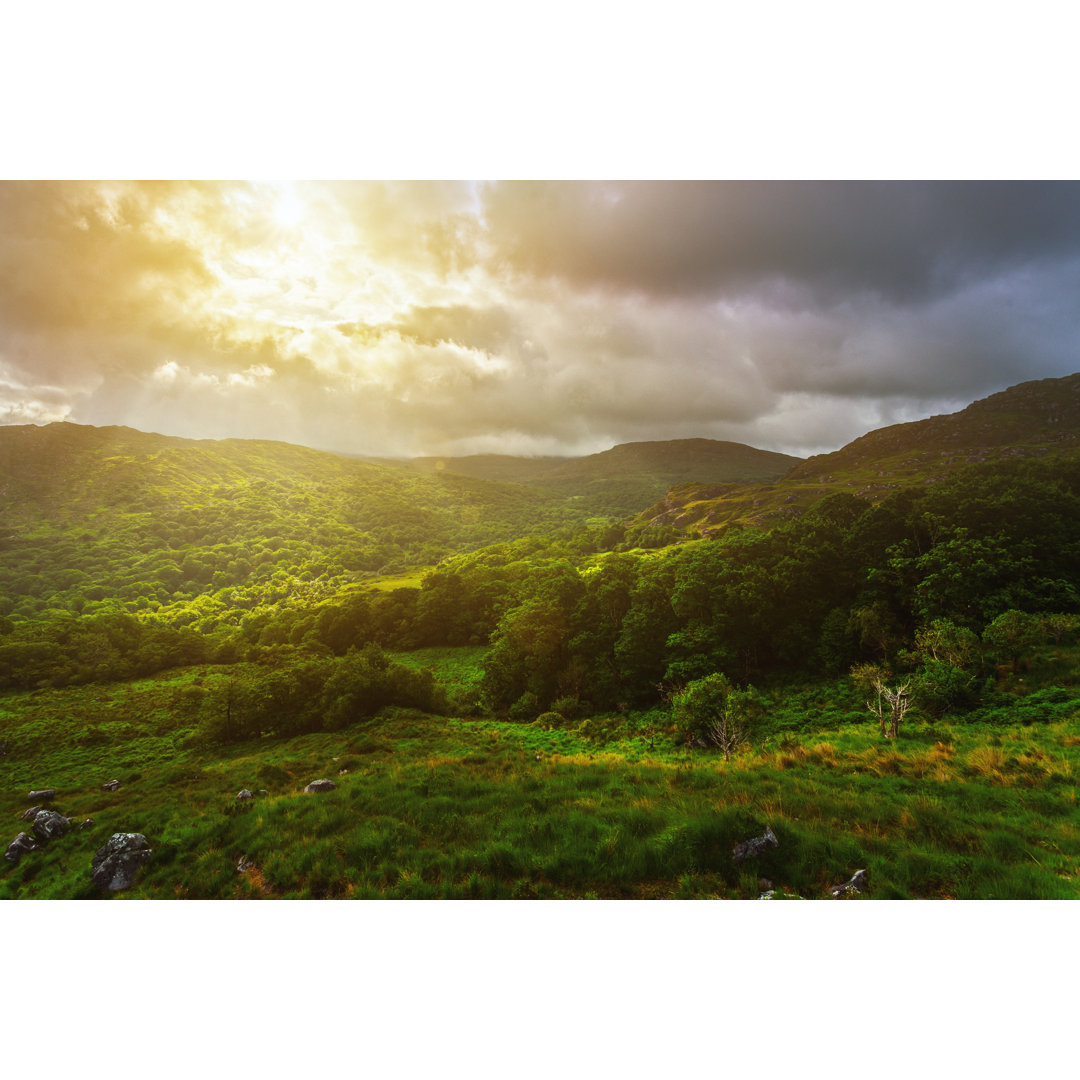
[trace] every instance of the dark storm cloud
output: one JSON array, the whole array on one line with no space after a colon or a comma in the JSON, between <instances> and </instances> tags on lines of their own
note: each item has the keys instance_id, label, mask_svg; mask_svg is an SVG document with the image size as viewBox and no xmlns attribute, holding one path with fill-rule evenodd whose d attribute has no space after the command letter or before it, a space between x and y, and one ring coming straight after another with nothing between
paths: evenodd
<instances>
[{"instance_id":1,"label":"dark storm cloud","mask_svg":"<svg viewBox=\"0 0 1080 1080\"><path fill-rule=\"evenodd\" d=\"M328 448L370 453L589 452L631 440L707 436L803 454L834 448L874 427L957 408L1013 383L1080 370L1080 185L991 183L277 183L111 183L0 184L0 423L49 422L125 423L178 434L283 438Z\"/></svg>"},{"instance_id":2,"label":"dark storm cloud","mask_svg":"<svg viewBox=\"0 0 1080 1080\"><path fill-rule=\"evenodd\" d=\"M482 188L483 210L494 263L532 276L561 278L580 286L599 286L665 296L745 293L772 282L793 285L829 301L870 291L894 302L920 301L960 287L971 278L1068 254L1080 245L1080 187L1066 183L858 182L591 182L559 184L507 183Z\"/></svg>"}]
</instances>

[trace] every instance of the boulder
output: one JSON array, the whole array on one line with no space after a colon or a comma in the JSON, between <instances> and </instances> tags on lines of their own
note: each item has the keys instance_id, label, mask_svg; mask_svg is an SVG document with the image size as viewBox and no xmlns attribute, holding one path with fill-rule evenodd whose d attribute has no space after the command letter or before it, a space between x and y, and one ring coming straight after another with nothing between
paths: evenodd
<instances>
[{"instance_id":1,"label":"boulder","mask_svg":"<svg viewBox=\"0 0 1080 1080\"><path fill-rule=\"evenodd\" d=\"M41 809L34 817L32 823L32 831L37 838L42 841L50 840L64 835L68 830L71 824L70 820L53 810Z\"/></svg>"},{"instance_id":2,"label":"boulder","mask_svg":"<svg viewBox=\"0 0 1080 1080\"><path fill-rule=\"evenodd\" d=\"M88 817L79 825L79 830L84 830L93 826L93 819Z\"/></svg>"},{"instance_id":3,"label":"boulder","mask_svg":"<svg viewBox=\"0 0 1080 1080\"><path fill-rule=\"evenodd\" d=\"M238 800L250 800L254 798L253 793L248 789L243 789L234 797Z\"/></svg>"},{"instance_id":4,"label":"boulder","mask_svg":"<svg viewBox=\"0 0 1080 1080\"><path fill-rule=\"evenodd\" d=\"M236 872L242 874L247 872L255 867L256 863L245 855L242 855L239 860L236 866Z\"/></svg>"},{"instance_id":5,"label":"boulder","mask_svg":"<svg viewBox=\"0 0 1080 1080\"><path fill-rule=\"evenodd\" d=\"M134 882L139 870L147 863L153 854L144 835L137 833L115 833L97 852L91 862L91 879L94 885L103 891L113 892L129 888Z\"/></svg>"},{"instance_id":6,"label":"boulder","mask_svg":"<svg viewBox=\"0 0 1080 1080\"><path fill-rule=\"evenodd\" d=\"M733 852L733 860L736 865L741 864L747 857L756 857L771 848L779 847L779 842L771 828L768 827L763 835L735 845Z\"/></svg>"},{"instance_id":7,"label":"boulder","mask_svg":"<svg viewBox=\"0 0 1080 1080\"><path fill-rule=\"evenodd\" d=\"M13 864L17 864L23 854L39 849L41 846L34 837L24 832L20 832L6 849L4 858Z\"/></svg>"},{"instance_id":8,"label":"boulder","mask_svg":"<svg viewBox=\"0 0 1080 1080\"><path fill-rule=\"evenodd\" d=\"M56 789L30 790L28 797L31 802L37 800L46 801L54 799L56 795Z\"/></svg>"},{"instance_id":9,"label":"boulder","mask_svg":"<svg viewBox=\"0 0 1080 1080\"><path fill-rule=\"evenodd\" d=\"M304 789L304 793L317 793L326 792L334 790L336 786L333 781L326 779L318 779L308 784Z\"/></svg>"},{"instance_id":10,"label":"boulder","mask_svg":"<svg viewBox=\"0 0 1080 1080\"><path fill-rule=\"evenodd\" d=\"M23 812L20 816L20 820L29 820L36 816L39 811L43 809L40 805L34 805Z\"/></svg>"},{"instance_id":11,"label":"boulder","mask_svg":"<svg viewBox=\"0 0 1080 1080\"><path fill-rule=\"evenodd\" d=\"M121 784L119 780L113 779L101 785L101 790L105 791L114 792L120 788Z\"/></svg>"},{"instance_id":12,"label":"boulder","mask_svg":"<svg viewBox=\"0 0 1080 1080\"><path fill-rule=\"evenodd\" d=\"M869 891L869 872L865 868L856 871L849 881L830 889L830 895L835 899L848 899L863 892Z\"/></svg>"}]
</instances>

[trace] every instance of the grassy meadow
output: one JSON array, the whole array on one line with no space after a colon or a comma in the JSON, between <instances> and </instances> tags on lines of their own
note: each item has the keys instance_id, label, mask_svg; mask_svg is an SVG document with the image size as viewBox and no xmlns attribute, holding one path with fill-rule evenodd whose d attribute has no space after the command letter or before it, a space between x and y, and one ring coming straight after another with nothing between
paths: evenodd
<instances>
[{"instance_id":1,"label":"grassy meadow","mask_svg":"<svg viewBox=\"0 0 1080 1080\"><path fill-rule=\"evenodd\" d=\"M1026 710L1022 722L909 722L895 741L882 740L871 717L816 707L816 731L797 730L790 715L814 710L812 695L776 709L773 734L725 761L718 751L686 749L673 738L662 712L591 717L562 725L441 717L395 706L344 730L258 740L210 749L196 745L187 706L192 686L225 678L224 669L200 666L129 683L42 690L0 697L0 721L9 748L0 761L0 806L14 838L31 788L56 787L55 808L73 820L72 831L0 870L0 898L96 898L88 872L93 853L115 831L143 832L155 854L137 885L114 898L447 898L755 898L768 888L777 897L821 899L860 868L870 870L869 898L1046 899L1080 897L1080 827L1075 781L1080 765L1080 711L1071 700ZM478 678L481 649L439 648L396 656L397 661L431 669L445 684L465 689ZM760 834L771 826L780 846L736 868L731 857L734 844ZM304 785L323 776L336 782L332 793L303 794ZM252 801L235 800L242 787L257 793ZM115 793L100 790L112 778L122 782ZM254 865L238 873L241 856Z\"/></svg>"}]
</instances>

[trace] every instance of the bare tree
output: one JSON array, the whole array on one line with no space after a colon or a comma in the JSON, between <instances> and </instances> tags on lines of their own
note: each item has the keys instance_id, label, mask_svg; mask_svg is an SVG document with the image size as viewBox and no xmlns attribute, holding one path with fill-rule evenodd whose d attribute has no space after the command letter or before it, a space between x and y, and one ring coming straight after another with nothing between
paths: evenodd
<instances>
[{"instance_id":1,"label":"bare tree","mask_svg":"<svg viewBox=\"0 0 1080 1080\"><path fill-rule=\"evenodd\" d=\"M873 684L877 694L876 701L866 701L868 711L879 719L880 733L887 738L897 738L899 725L911 705L909 694L910 682L900 683L894 690L887 687L882 680L878 679ZM890 724L887 730L886 726L887 716Z\"/></svg>"}]
</instances>

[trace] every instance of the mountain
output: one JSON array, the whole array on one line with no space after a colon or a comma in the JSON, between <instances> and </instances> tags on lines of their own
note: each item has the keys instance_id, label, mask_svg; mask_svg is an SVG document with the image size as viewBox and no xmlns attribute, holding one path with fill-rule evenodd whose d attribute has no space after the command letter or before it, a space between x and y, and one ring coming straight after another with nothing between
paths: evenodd
<instances>
[{"instance_id":1,"label":"mountain","mask_svg":"<svg viewBox=\"0 0 1080 1080\"><path fill-rule=\"evenodd\" d=\"M738 445L701 440L632 444L580 459L459 458L396 462L358 459L279 442L252 440L191 440L124 428L59 424L0 427L0 613L32 617L48 612L90 612L118 603L126 610L186 617L196 605L199 626L271 603L313 601L374 577L434 564L451 554L526 536L570 536L593 517L632 515L680 479L775 475L796 460Z\"/></svg>"},{"instance_id":2,"label":"mountain","mask_svg":"<svg viewBox=\"0 0 1080 1080\"><path fill-rule=\"evenodd\" d=\"M405 466L380 465L279 442L248 440L192 440L146 433L123 427L98 428L62 423L45 426L0 427L0 615L92 610L96 604L119 601L127 610L156 611L177 601L218 595L221 607L246 607L305 592L313 596L378 574L393 574L411 566L429 565L452 553L527 534L573 528L583 520L583 511L540 489L449 474L423 476Z\"/></svg>"},{"instance_id":3,"label":"mountain","mask_svg":"<svg viewBox=\"0 0 1080 1080\"><path fill-rule=\"evenodd\" d=\"M788 455L761 450L743 444L699 438L695 439L626 443L596 454L569 458L551 457L528 458L499 455L482 455L459 457L424 457L412 459L412 468L425 473L448 473L543 487L567 497L583 500L596 512L622 516L635 513L676 485L690 481L713 483L746 483L779 478L802 459Z\"/></svg>"},{"instance_id":4,"label":"mountain","mask_svg":"<svg viewBox=\"0 0 1080 1080\"><path fill-rule=\"evenodd\" d=\"M730 525L762 525L800 515L822 496L848 491L876 503L898 489L915 485L932 484L964 468L988 462L1080 452L1080 373L1058 378L1023 383L980 400L955 413L877 429L828 454L817 455L795 465L777 482L744 486L688 484L677 487L639 517L640 522L658 526L675 526L685 531L710 535Z\"/></svg>"}]
</instances>

